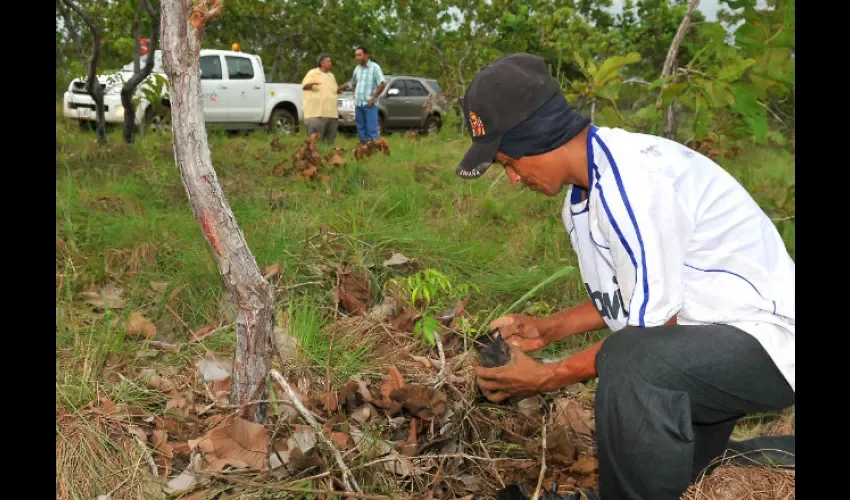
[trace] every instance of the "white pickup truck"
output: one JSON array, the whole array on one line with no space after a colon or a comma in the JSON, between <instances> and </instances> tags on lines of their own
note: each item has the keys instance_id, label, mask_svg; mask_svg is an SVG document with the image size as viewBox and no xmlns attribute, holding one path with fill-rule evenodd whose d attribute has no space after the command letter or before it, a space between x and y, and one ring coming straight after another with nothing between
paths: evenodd
<instances>
[{"instance_id":1,"label":"white pickup truck","mask_svg":"<svg viewBox=\"0 0 850 500\"><path fill-rule=\"evenodd\" d=\"M200 53L201 85L205 123L230 130L245 130L265 127L270 131L288 134L297 132L303 116L303 92L301 84L267 83L260 56L236 51L203 49ZM117 74L97 76L104 93L105 117L107 123L118 124L123 123L124 108L121 103L120 92L123 83L133 75L133 63L129 63ZM85 92L85 79L74 79L64 94L63 112L66 118L79 120L81 125L96 121L94 100ZM153 106L143 96L141 89L147 82L142 82L137 90L139 105L136 115L137 126L144 124L153 128L170 127L170 106L168 88L164 86L161 94L163 106ZM157 50L154 55L155 61L153 70L147 81L154 81L154 74L163 74L161 51ZM144 64L144 55L139 63Z\"/></svg>"}]
</instances>

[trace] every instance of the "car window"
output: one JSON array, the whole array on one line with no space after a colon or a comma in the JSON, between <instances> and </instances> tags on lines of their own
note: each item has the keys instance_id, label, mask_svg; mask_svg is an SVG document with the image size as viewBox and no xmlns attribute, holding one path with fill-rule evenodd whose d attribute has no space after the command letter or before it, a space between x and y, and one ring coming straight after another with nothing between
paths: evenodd
<instances>
[{"instance_id":1,"label":"car window","mask_svg":"<svg viewBox=\"0 0 850 500\"><path fill-rule=\"evenodd\" d=\"M394 80L390 85L388 90L393 89L395 89L394 88L399 90L399 96L404 96L406 95L405 82L404 80Z\"/></svg>"},{"instance_id":2,"label":"car window","mask_svg":"<svg viewBox=\"0 0 850 500\"><path fill-rule=\"evenodd\" d=\"M254 71L250 59L245 57L233 56L225 56L228 71L229 79L234 80L249 80L254 78Z\"/></svg>"},{"instance_id":3,"label":"car window","mask_svg":"<svg viewBox=\"0 0 850 500\"><path fill-rule=\"evenodd\" d=\"M425 88L419 81L413 80L406 80L407 91L407 95L413 97L427 97L429 94Z\"/></svg>"},{"instance_id":4,"label":"car window","mask_svg":"<svg viewBox=\"0 0 850 500\"><path fill-rule=\"evenodd\" d=\"M442 94L443 92L441 88L436 80L426 80L427 85L436 93L438 94Z\"/></svg>"},{"instance_id":5,"label":"car window","mask_svg":"<svg viewBox=\"0 0 850 500\"><path fill-rule=\"evenodd\" d=\"M200 58L200 62L201 80L218 80L222 79L222 70L220 58L217 54L213 56L204 56Z\"/></svg>"}]
</instances>

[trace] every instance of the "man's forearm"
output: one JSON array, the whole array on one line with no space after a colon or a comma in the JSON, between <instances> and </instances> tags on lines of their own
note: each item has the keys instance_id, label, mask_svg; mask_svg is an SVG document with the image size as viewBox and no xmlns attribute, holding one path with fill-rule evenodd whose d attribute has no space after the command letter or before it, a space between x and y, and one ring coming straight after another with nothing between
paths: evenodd
<instances>
[{"instance_id":1,"label":"man's forearm","mask_svg":"<svg viewBox=\"0 0 850 500\"><path fill-rule=\"evenodd\" d=\"M378 87L372 98L372 100L376 100L386 86L386 83L383 83L378 86Z\"/></svg>"},{"instance_id":2,"label":"man's forearm","mask_svg":"<svg viewBox=\"0 0 850 500\"><path fill-rule=\"evenodd\" d=\"M595 363L596 357L604 341L604 339L592 345L588 348L560 361L554 363L551 377L542 389L546 391L554 391L571 384L585 381L597 376Z\"/></svg>"},{"instance_id":3,"label":"man's forearm","mask_svg":"<svg viewBox=\"0 0 850 500\"><path fill-rule=\"evenodd\" d=\"M601 315L590 299L588 299L576 305L546 317L542 318L543 328L543 335L551 342L559 340L575 334L584 333L605 328L606 325Z\"/></svg>"}]
</instances>

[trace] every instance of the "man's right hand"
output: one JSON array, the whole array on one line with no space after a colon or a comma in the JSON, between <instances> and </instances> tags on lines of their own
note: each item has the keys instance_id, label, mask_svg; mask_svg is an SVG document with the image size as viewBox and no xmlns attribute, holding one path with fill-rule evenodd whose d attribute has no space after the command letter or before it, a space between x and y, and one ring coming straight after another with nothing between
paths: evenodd
<instances>
[{"instance_id":1,"label":"man's right hand","mask_svg":"<svg viewBox=\"0 0 850 500\"><path fill-rule=\"evenodd\" d=\"M499 328L502 338L509 344L519 347L522 351L527 352L540 349L551 342L544 337L542 318L532 316L517 314L510 314L492 321L489 325L489 329Z\"/></svg>"}]
</instances>

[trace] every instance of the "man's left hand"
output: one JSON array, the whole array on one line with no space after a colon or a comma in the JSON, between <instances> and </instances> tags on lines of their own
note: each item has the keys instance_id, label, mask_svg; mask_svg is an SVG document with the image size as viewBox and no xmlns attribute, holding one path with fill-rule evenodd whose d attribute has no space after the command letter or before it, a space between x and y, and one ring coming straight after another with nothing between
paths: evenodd
<instances>
[{"instance_id":1,"label":"man's left hand","mask_svg":"<svg viewBox=\"0 0 850 500\"><path fill-rule=\"evenodd\" d=\"M552 383L554 374L554 364L543 364L533 359L516 346L511 346L511 362L504 366L494 368L476 367L477 383L486 397L491 401L498 403L512 397L528 397L547 390L555 390L549 387Z\"/></svg>"},{"instance_id":2,"label":"man's left hand","mask_svg":"<svg viewBox=\"0 0 850 500\"><path fill-rule=\"evenodd\" d=\"M374 98L372 99L370 99L368 103L368 107L370 108L374 106L374 102L375 102Z\"/></svg>"}]
</instances>

